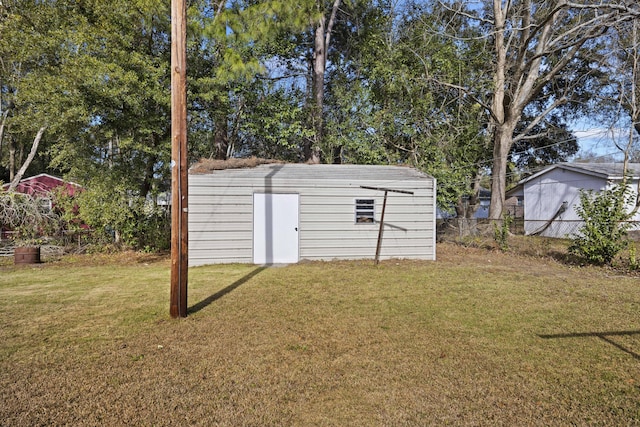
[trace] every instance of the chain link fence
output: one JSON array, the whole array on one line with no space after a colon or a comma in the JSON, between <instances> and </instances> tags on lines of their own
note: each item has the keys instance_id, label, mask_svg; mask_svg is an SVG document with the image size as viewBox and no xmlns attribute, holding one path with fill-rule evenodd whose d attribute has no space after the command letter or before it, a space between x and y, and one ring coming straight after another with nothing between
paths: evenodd
<instances>
[{"instance_id":1,"label":"chain link fence","mask_svg":"<svg viewBox=\"0 0 640 427\"><path fill-rule=\"evenodd\" d=\"M437 237L438 241L481 236L488 236L492 235L497 227L501 227L503 220L497 220L493 221L488 219L446 218L448 219L437 219ZM584 223L580 220L556 220L552 221L546 220L525 220L521 218L517 218L512 220L509 227L510 233L517 235L537 235L546 237L563 238L570 238L578 234L581 227ZM640 221L629 221L629 235L632 240L640 241Z\"/></svg>"}]
</instances>

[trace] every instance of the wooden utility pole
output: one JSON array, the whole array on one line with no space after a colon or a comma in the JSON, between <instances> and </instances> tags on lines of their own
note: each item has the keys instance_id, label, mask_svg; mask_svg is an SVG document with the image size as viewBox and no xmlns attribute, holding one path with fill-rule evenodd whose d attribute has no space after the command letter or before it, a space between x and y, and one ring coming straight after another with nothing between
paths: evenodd
<instances>
[{"instance_id":1,"label":"wooden utility pole","mask_svg":"<svg viewBox=\"0 0 640 427\"><path fill-rule=\"evenodd\" d=\"M172 178L171 239L171 274L170 315L174 318L187 316L188 239L188 230L187 226L188 216L187 112L186 97L186 5L185 0L171 0L171 92L172 140L171 163Z\"/></svg>"}]
</instances>

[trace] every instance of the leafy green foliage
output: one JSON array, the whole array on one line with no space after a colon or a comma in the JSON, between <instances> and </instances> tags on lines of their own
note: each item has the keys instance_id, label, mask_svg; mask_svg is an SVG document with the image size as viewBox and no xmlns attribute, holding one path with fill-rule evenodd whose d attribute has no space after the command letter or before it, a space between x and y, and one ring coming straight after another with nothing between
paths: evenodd
<instances>
[{"instance_id":1,"label":"leafy green foliage","mask_svg":"<svg viewBox=\"0 0 640 427\"><path fill-rule=\"evenodd\" d=\"M629 246L629 269L632 270L636 270L640 269L640 262L638 261L637 254L637 250L635 245L631 244Z\"/></svg>"},{"instance_id":2,"label":"leafy green foliage","mask_svg":"<svg viewBox=\"0 0 640 427\"><path fill-rule=\"evenodd\" d=\"M293 161L303 160L310 145L320 150L323 161L369 164L409 164L438 178L438 204L445 209L477 194L477 184L492 160L492 119L487 112L492 90L492 47L486 36L489 28L472 17L484 15L483 8L471 8L459 2L368 0L342 0L335 16L324 77L324 103L320 118L313 96L314 27L331 12L334 0L233 0L218 2L196 0L188 2L188 59L189 159L252 155ZM160 0L66 1L7 0L0 2L0 117L6 117L5 137L0 139L0 178L6 179L19 165L39 128L48 127L40 151L26 175L44 172L63 175L87 187L87 194L81 196L82 214L95 230L112 227L132 246L146 246L140 226L148 230L162 223L161 216L147 216L147 201L168 190L170 178L170 17L168 2ZM577 145L564 123L594 93L588 54L571 61L564 76L541 88L537 98L524 112L517 134L535 124L512 148L510 160L517 168L529 168L562 159L575 152ZM535 116L566 92L574 96L547 121L534 124ZM520 3L510 10L519 15L524 9ZM561 60L561 55L550 57L549 65ZM549 8L540 1L539 14ZM579 93L572 82L583 82Z\"/></svg>"},{"instance_id":3,"label":"leafy green foliage","mask_svg":"<svg viewBox=\"0 0 640 427\"><path fill-rule=\"evenodd\" d=\"M505 251L509 249L508 240L510 231L510 227L513 222L513 218L510 214L505 214L499 224L496 222L493 223L494 229L494 238L495 242L499 245L500 250Z\"/></svg>"},{"instance_id":4,"label":"leafy green foliage","mask_svg":"<svg viewBox=\"0 0 640 427\"><path fill-rule=\"evenodd\" d=\"M43 139L40 159L44 161L46 171L70 175L75 181L83 183L107 169L119 171L143 192L148 192L155 186L166 186L168 182L167 168L161 166L168 161L169 141L169 22L167 6L158 1L68 2L29 2L17 0L4 3L5 19L0 29L0 53L3 66L0 70L2 85L2 111L8 113L5 140L14 145L16 154L26 150L37 128L47 125L47 133ZM5 166L9 163L0 151L0 162ZM44 162L35 162L36 167L42 167ZM31 174L43 171L31 168Z\"/></svg>"},{"instance_id":5,"label":"leafy green foliage","mask_svg":"<svg viewBox=\"0 0 640 427\"><path fill-rule=\"evenodd\" d=\"M325 152L340 146L342 160L346 162L363 163L410 164L436 177L438 181L438 204L442 207L452 206L471 191L472 183L490 152L485 145L486 134L483 127L487 119L485 111L474 101L454 87L466 85L480 88L489 84L479 71L482 67L471 29L465 28L463 22L450 22L470 37L467 41L457 41L441 36L441 24L431 11L418 5L408 8L400 20L394 21L392 13L384 13L385 9L376 3L369 3L368 9L359 4L360 15L353 19L353 36L341 26L336 27L345 32L336 34L336 51L331 60L334 67L331 71L327 104L331 106L328 112L326 126L328 147Z\"/></svg>"},{"instance_id":6,"label":"leafy green foliage","mask_svg":"<svg viewBox=\"0 0 640 427\"><path fill-rule=\"evenodd\" d=\"M150 200L130 190L126 184L116 181L115 177L91 180L86 189L73 196L58 195L58 199L63 217L71 229L77 229L88 226L96 242L117 243L137 249L143 249L168 250L170 245L170 219L167 211L163 206L158 206Z\"/></svg>"},{"instance_id":7,"label":"leafy green foliage","mask_svg":"<svg viewBox=\"0 0 640 427\"><path fill-rule=\"evenodd\" d=\"M611 188L595 193L591 190L580 192L580 206L576 208L577 213L584 222L569 248L570 252L581 257L591 264L601 265L611 263L615 256L628 245L627 232L630 226L629 220L630 216L626 208L629 197L629 188L624 181Z\"/></svg>"}]
</instances>

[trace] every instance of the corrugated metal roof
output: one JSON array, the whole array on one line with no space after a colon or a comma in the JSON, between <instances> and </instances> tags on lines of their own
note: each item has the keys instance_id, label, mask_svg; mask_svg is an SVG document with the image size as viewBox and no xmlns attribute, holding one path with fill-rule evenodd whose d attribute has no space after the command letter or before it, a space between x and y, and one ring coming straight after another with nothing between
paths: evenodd
<instances>
[{"instance_id":1,"label":"corrugated metal roof","mask_svg":"<svg viewBox=\"0 0 640 427\"><path fill-rule=\"evenodd\" d=\"M245 178L253 178L260 179L271 178L275 179L338 180L354 179L366 181L370 180L397 181L423 179L432 179L432 177L411 167L371 165L354 165L306 164L264 164L252 168L216 170L207 173L211 175L223 174L227 176L235 176Z\"/></svg>"},{"instance_id":2,"label":"corrugated metal roof","mask_svg":"<svg viewBox=\"0 0 640 427\"><path fill-rule=\"evenodd\" d=\"M623 163L559 163L548 167L522 180L517 184L521 185L554 169L563 169L598 177L605 179L616 180L622 179L623 173ZM628 163L628 171L631 175L633 179L637 179L640 175L640 163Z\"/></svg>"},{"instance_id":3,"label":"corrugated metal roof","mask_svg":"<svg viewBox=\"0 0 640 427\"><path fill-rule=\"evenodd\" d=\"M618 178L622 178L624 165L621 163L565 163L564 166L573 170L589 172L613 179ZM628 171L635 179L640 173L640 163L628 163Z\"/></svg>"}]
</instances>

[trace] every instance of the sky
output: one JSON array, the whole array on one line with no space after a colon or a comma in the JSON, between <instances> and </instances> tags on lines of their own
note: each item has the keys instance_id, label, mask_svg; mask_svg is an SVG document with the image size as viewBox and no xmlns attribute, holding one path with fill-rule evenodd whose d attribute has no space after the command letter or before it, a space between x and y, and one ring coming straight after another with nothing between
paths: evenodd
<instances>
[{"instance_id":1,"label":"sky","mask_svg":"<svg viewBox=\"0 0 640 427\"><path fill-rule=\"evenodd\" d=\"M609 128L593 123L578 123L571 127L579 143L580 149L579 156L589 153L604 157L608 156L612 156L617 160L622 161L622 153L615 147L614 140L621 144L626 144L628 137L628 130L620 128Z\"/></svg>"}]
</instances>

